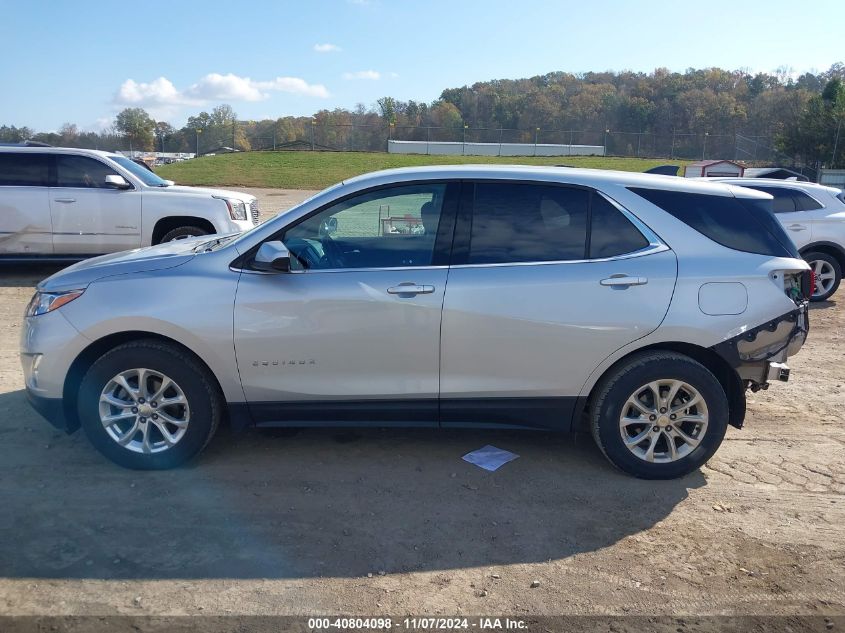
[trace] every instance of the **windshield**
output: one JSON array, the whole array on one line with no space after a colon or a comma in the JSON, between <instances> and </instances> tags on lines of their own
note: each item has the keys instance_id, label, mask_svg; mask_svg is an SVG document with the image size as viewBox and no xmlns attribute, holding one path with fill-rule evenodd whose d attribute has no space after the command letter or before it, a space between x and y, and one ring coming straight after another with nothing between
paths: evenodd
<instances>
[{"instance_id":1,"label":"windshield","mask_svg":"<svg viewBox=\"0 0 845 633\"><path fill-rule=\"evenodd\" d=\"M108 157L113 161L131 173L137 178L141 180L146 186L164 187L168 186L168 182L158 176L154 173L123 156L115 155Z\"/></svg>"}]
</instances>

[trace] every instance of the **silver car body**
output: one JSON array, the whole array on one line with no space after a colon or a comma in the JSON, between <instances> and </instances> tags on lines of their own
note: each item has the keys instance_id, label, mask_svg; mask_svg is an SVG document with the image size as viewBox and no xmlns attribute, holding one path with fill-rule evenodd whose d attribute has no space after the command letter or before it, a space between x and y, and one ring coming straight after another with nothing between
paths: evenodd
<instances>
[{"instance_id":1,"label":"silver car body","mask_svg":"<svg viewBox=\"0 0 845 633\"><path fill-rule=\"evenodd\" d=\"M101 169L123 177L129 185L128 189L96 187L23 184L6 184L0 177L0 259L61 257L72 259L148 246L158 241L165 226L195 225L204 227L206 232L223 234L248 230L258 223L258 205L255 197L241 192L182 186L151 186L144 181L155 177L124 157L108 152L83 149L43 147L0 147L0 156L69 156L91 161ZM234 219L225 199L241 201L246 209L246 218Z\"/></svg>"},{"instance_id":2,"label":"silver car body","mask_svg":"<svg viewBox=\"0 0 845 633\"><path fill-rule=\"evenodd\" d=\"M177 341L195 353L216 375L234 421L261 424L350 424L364 421L422 425L523 425L570 430L576 421L576 412L607 369L633 351L655 346L707 350L733 345L744 335L768 329L752 345L783 347L765 360L784 362L804 341L805 331L793 338L795 320L803 324L807 313L785 294L784 276L808 270L802 260L745 253L721 246L628 189L637 187L769 200L765 194L722 184L623 172L530 167L448 166L385 171L354 178L331 188L214 250L198 249L201 238L95 258L67 268L39 284L41 293L85 288L83 295L60 309L25 320L20 344L27 389L43 410L53 407L69 430L76 428L68 401L79 378L78 367L108 347L133 337L154 336ZM566 184L590 188L611 201L647 237L648 246L636 252L600 260L365 269L310 270L272 275L238 267L233 262L290 224L343 197L376 187L406 182L487 180ZM736 362L736 380L760 386L768 380L766 364ZM404 297L387 291L407 282L432 290ZM613 286L621 276L640 281Z\"/></svg>"}]
</instances>

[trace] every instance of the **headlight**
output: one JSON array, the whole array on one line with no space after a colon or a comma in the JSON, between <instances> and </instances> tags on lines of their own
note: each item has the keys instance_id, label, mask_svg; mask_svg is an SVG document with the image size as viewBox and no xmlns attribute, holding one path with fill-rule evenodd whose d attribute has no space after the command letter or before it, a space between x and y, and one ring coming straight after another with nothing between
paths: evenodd
<instances>
[{"instance_id":1,"label":"headlight","mask_svg":"<svg viewBox=\"0 0 845 633\"><path fill-rule=\"evenodd\" d=\"M228 208L230 216L232 220L247 220L247 215L246 206L244 202L240 200L228 198L213 196L216 198L224 201Z\"/></svg>"},{"instance_id":2,"label":"headlight","mask_svg":"<svg viewBox=\"0 0 845 633\"><path fill-rule=\"evenodd\" d=\"M30 301L25 312L25 317L32 317L47 313L57 309L76 299L84 293L84 289L51 293L47 292L36 292Z\"/></svg>"}]
</instances>

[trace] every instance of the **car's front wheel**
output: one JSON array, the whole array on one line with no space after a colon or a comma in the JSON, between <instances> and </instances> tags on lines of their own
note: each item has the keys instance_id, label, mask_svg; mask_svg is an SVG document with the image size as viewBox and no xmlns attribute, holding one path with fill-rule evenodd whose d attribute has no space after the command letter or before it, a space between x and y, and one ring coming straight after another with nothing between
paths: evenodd
<instances>
[{"instance_id":1,"label":"car's front wheel","mask_svg":"<svg viewBox=\"0 0 845 633\"><path fill-rule=\"evenodd\" d=\"M804 255L804 258L810 266L813 271L815 278L815 289L810 301L822 301L826 300L835 293L839 286L842 276L841 266L836 258L826 253L820 252L811 252Z\"/></svg>"},{"instance_id":2,"label":"car's front wheel","mask_svg":"<svg viewBox=\"0 0 845 633\"><path fill-rule=\"evenodd\" d=\"M671 352L648 352L631 357L600 383L591 405L591 425L594 439L606 457L621 470L643 479L670 479L686 475L706 463L719 447L725 435L729 414L727 397L719 381L706 367L689 357Z\"/></svg>"},{"instance_id":3,"label":"car's front wheel","mask_svg":"<svg viewBox=\"0 0 845 633\"><path fill-rule=\"evenodd\" d=\"M165 243L182 239L187 239L191 237L203 236L209 234L207 230L198 226L189 225L174 228L163 235L160 242Z\"/></svg>"},{"instance_id":4,"label":"car's front wheel","mask_svg":"<svg viewBox=\"0 0 845 633\"><path fill-rule=\"evenodd\" d=\"M183 349L175 345L155 340L139 340L120 345L101 356L89 369L80 384L78 396L78 411L83 428L89 439L102 454L121 466L137 469L166 469L182 464L199 453L213 436L222 414L222 402L214 378L204 366Z\"/></svg>"}]
</instances>

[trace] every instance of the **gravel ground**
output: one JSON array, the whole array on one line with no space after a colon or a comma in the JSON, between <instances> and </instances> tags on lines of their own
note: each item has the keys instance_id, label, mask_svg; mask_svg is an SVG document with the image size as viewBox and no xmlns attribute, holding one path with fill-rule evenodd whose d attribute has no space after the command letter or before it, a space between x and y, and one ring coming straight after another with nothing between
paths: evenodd
<instances>
[{"instance_id":1,"label":"gravel ground","mask_svg":"<svg viewBox=\"0 0 845 633\"><path fill-rule=\"evenodd\" d=\"M55 267L0 268L0 614L85 615L414 614L766 614L845 615L845 333L843 301L813 305L809 342L792 363L792 381L750 396L746 429L730 429L721 449L707 467L679 481L641 482L612 470L589 439L538 433L373 429L358 431L318 430L230 433L224 429L197 462L177 471L144 473L121 470L99 456L80 433L69 437L54 430L26 405L17 353L21 314L35 284ZM462 454L489 443L516 452L520 458L491 474L461 461ZM311 192L259 191L265 214L286 208Z\"/></svg>"}]
</instances>

